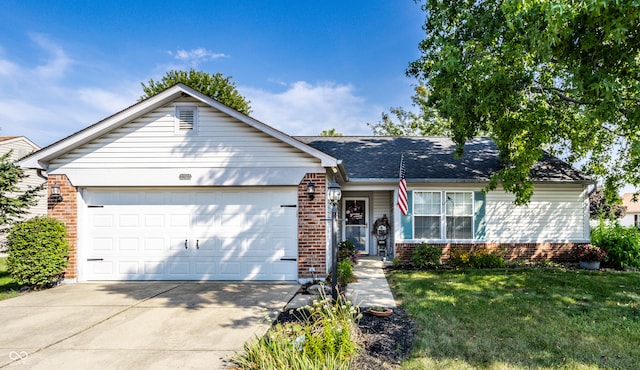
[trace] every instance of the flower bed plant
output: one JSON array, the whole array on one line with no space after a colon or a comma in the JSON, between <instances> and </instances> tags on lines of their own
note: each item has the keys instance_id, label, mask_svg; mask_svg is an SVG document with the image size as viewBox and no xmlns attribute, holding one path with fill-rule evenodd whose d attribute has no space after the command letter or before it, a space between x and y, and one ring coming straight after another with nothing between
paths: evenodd
<instances>
[{"instance_id":1,"label":"flower bed plant","mask_svg":"<svg viewBox=\"0 0 640 370\"><path fill-rule=\"evenodd\" d=\"M588 243L586 244L581 244L575 247L574 252L574 256L578 261L593 262L605 262L608 260L608 256L606 252L600 248L594 245Z\"/></svg>"}]
</instances>

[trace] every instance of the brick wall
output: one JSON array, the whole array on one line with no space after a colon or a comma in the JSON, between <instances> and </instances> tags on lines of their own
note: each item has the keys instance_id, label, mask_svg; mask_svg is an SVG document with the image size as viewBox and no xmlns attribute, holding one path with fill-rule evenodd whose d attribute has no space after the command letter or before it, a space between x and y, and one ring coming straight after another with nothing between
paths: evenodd
<instances>
[{"instance_id":1,"label":"brick wall","mask_svg":"<svg viewBox=\"0 0 640 370\"><path fill-rule=\"evenodd\" d=\"M315 268L315 277L326 277L326 230L327 226L326 217L326 175L323 173L307 173L298 186L298 278L311 278L312 276L309 270L311 267ZM309 200L307 193L307 185L309 181L315 183L315 199Z\"/></svg>"},{"instance_id":2,"label":"brick wall","mask_svg":"<svg viewBox=\"0 0 640 370\"><path fill-rule=\"evenodd\" d=\"M437 243L428 243L432 245L441 245L443 252L442 260L447 260L452 249L472 252L481 250L494 251L502 251L506 261L520 259L518 260L536 261L549 260L558 262L571 261L571 250L579 243L452 243L441 244ZM412 252L418 244L416 243L396 243L395 246L396 257L401 260L406 261L410 260Z\"/></svg>"},{"instance_id":3,"label":"brick wall","mask_svg":"<svg viewBox=\"0 0 640 370\"><path fill-rule=\"evenodd\" d=\"M59 203L55 202L50 198L48 200L48 215L62 221L66 225L68 234L68 241L70 250L69 259L69 265L65 271L64 275L65 279L73 279L77 277L77 189L71 184L66 175L49 175L48 180L48 189L50 189L54 183L58 184L60 188L63 201Z\"/></svg>"}]
</instances>

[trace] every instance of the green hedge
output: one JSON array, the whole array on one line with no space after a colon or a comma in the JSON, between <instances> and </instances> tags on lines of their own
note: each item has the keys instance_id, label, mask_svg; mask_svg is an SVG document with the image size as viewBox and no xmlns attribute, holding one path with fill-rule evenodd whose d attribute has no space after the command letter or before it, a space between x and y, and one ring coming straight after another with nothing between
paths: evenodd
<instances>
[{"instance_id":1,"label":"green hedge","mask_svg":"<svg viewBox=\"0 0 640 370\"><path fill-rule=\"evenodd\" d=\"M13 225L7 238L7 243L9 255L7 260L8 272L19 284L34 287L43 287L54 283L62 277L62 273L68 264L68 257L69 251L67 239L67 231L65 225L59 220L45 216L39 216Z\"/></svg>"},{"instance_id":2,"label":"green hedge","mask_svg":"<svg viewBox=\"0 0 640 370\"><path fill-rule=\"evenodd\" d=\"M505 261L501 254L497 252L490 252L483 250L472 252L461 251L452 251L450 256L449 263L452 266L458 268L499 268L505 266Z\"/></svg>"}]
</instances>

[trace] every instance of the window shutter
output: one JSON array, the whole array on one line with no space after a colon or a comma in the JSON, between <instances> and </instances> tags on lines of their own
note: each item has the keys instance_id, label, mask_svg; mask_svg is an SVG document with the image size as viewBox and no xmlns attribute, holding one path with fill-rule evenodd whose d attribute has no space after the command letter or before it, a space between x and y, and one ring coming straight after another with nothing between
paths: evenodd
<instances>
[{"instance_id":1,"label":"window shutter","mask_svg":"<svg viewBox=\"0 0 640 370\"><path fill-rule=\"evenodd\" d=\"M407 192L408 212L406 216L405 216L400 213L401 223L401 234L404 240L413 239L413 219L412 208L413 204L412 199L413 192L409 189Z\"/></svg>"},{"instance_id":2,"label":"window shutter","mask_svg":"<svg viewBox=\"0 0 640 370\"><path fill-rule=\"evenodd\" d=\"M486 210L486 194L481 191L475 191L474 194L474 206L475 210L474 219L474 226L475 232L474 239L479 240L486 240L486 222L485 218Z\"/></svg>"}]
</instances>

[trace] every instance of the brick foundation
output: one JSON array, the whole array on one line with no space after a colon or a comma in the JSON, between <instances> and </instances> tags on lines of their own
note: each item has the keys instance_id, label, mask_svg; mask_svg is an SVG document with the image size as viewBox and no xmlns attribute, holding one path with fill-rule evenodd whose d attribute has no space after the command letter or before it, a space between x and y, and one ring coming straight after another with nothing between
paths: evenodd
<instances>
[{"instance_id":1,"label":"brick foundation","mask_svg":"<svg viewBox=\"0 0 640 370\"><path fill-rule=\"evenodd\" d=\"M307 173L298 186L298 276L300 279L311 278L310 268L315 268L315 277L326 277L326 231L327 227L326 216L326 175L323 173ZM307 185L309 181L315 183L315 199L309 200L307 193Z\"/></svg>"},{"instance_id":2,"label":"brick foundation","mask_svg":"<svg viewBox=\"0 0 640 370\"><path fill-rule=\"evenodd\" d=\"M73 279L77 277L77 189L73 186L65 175L49 175L48 180L48 190L56 182L60 188L61 194L63 197L63 201L58 203L49 198L48 201L48 216L61 220L66 225L68 235L67 237L70 250L69 257L69 265L64 273L64 279Z\"/></svg>"},{"instance_id":3,"label":"brick foundation","mask_svg":"<svg viewBox=\"0 0 640 370\"><path fill-rule=\"evenodd\" d=\"M438 243L427 243L431 245L438 245L442 246L443 254L442 261L449 259L450 253L453 249L468 252L472 252L481 250L502 252L506 261L515 260L538 261L549 260L559 262L572 261L571 253L572 249L579 243L448 243L444 244ZM409 261L412 253L419 243L395 243L396 258L405 261Z\"/></svg>"}]
</instances>

